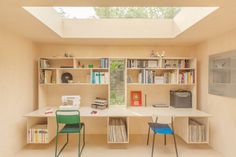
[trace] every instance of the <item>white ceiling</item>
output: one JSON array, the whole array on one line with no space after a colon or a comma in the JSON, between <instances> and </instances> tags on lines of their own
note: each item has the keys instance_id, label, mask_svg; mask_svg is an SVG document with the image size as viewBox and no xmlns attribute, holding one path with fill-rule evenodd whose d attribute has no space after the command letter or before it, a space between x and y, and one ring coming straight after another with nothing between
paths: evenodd
<instances>
[{"instance_id":1,"label":"white ceiling","mask_svg":"<svg viewBox=\"0 0 236 157\"><path fill-rule=\"evenodd\" d=\"M38 43L57 43L70 44L93 45L193 45L211 38L213 38L236 28L236 1L232 0L209 0L201 1L193 0L195 1L183 0L167 0L163 1L151 0L148 1L144 0L135 0L137 1L129 0L124 1L110 0L95 0L82 0L78 1L72 0L10 0L5 1L0 2L0 27L8 29L16 33L24 36ZM32 16L26 11L22 7L24 6L92 6L157 6L174 7L181 6L189 6L193 7L200 6L219 6L220 8L213 13L208 16L173 39L147 39L137 38L116 39L104 38L106 39L92 38L82 38L74 39L70 38L66 39L62 39L59 35L47 27L41 22Z\"/></svg>"}]
</instances>

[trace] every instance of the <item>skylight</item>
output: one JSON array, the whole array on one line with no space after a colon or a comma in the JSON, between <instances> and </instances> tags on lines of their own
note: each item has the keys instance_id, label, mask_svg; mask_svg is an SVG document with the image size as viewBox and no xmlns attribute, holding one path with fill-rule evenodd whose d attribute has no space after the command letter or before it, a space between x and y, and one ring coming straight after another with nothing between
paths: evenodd
<instances>
[{"instance_id":1,"label":"skylight","mask_svg":"<svg viewBox=\"0 0 236 157\"><path fill-rule=\"evenodd\" d=\"M54 7L54 8L63 18L72 19L102 19L123 18L127 18L131 19L133 18L138 19L136 18L146 19L172 19L180 12L181 8L175 7Z\"/></svg>"},{"instance_id":2,"label":"skylight","mask_svg":"<svg viewBox=\"0 0 236 157\"><path fill-rule=\"evenodd\" d=\"M220 7L159 7L161 8L155 7L54 7L22 7L56 33L63 38L107 38L105 39L114 38L128 39L135 38L140 38L142 39L146 38L150 39L157 38L174 38L219 8Z\"/></svg>"}]
</instances>

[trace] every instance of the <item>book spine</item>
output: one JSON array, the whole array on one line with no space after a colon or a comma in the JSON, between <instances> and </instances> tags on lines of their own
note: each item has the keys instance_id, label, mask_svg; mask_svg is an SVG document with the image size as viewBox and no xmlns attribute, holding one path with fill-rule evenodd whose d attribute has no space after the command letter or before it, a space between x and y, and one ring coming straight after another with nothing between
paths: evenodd
<instances>
[{"instance_id":1,"label":"book spine","mask_svg":"<svg viewBox=\"0 0 236 157\"><path fill-rule=\"evenodd\" d=\"M98 84L101 84L101 72L98 72L98 76L99 80L98 78L99 82Z\"/></svg>"}]
</instances>

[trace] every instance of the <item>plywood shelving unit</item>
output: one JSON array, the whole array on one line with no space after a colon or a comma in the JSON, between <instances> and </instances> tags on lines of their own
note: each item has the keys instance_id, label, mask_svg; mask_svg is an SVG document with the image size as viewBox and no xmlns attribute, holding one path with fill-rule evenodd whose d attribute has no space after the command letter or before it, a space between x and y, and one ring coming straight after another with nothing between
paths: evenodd
<instances>
[{"instance_id":1,"label":"plywood shelving unit","mask_svg":"<svg viewBox=\"0 0 236 157\"><path fill-rule=\"evenodd\" d=\"M147 107L157 103L169 105L169 94L170 90L188 90L192 92L192 99L193 109L197 109L197 62L195 58L156 58L102 58L98 57L92 58L62 57L50 57L46 58L40 58L38 66L38 108L61 106L61 96L66 95L81 95L81 106L90 106L93 101L96 97L107 98L109 109L113 106L130 106L130 91L142 91L143 101L143 107L144 105L144 94L147 98ZM111 81L112 81L110 61L118 59L124 61L124 76L122 76L124 80L124 103L121 105L117 105L111 104ZM107 122L107 134L108 143L129 143L129 121L128 117L108 117ZM29 117L27 123L27 128L28 130L36 124L40 124L42 121L46 124L48 132L48 140L43 143L49 143L55 136L55 119L51 118L33 117ZM110 133L111 120L115 118L120 118L124 122L127 138L121 141L111 140ZM189 130L189 118L176 118L176 133L188 143L195 143L190 141ZM92 78L93 72L106 73L108 78L102 83L94 82L93 77ZM63 83L61 79L62 74L66 72L72 73L73 81L69 83ZM201 142L194 142L197 143L208 143L208 130L209 128L208 119L203 117L199 119L206 127L206 140ZM144 73L148 75L151 74L151 78L147 77L145 81L141 77ZM30 143L34 143L32 141L26 140ZM49 79L48 77L44 75L50 75Z\"/></svg>"}]
</instances>

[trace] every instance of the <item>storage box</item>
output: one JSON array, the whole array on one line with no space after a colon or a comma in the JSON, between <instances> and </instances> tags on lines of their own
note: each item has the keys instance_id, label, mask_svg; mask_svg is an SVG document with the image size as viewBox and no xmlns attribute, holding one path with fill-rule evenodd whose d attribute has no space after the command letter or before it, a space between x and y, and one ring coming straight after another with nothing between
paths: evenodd
<instances>
[{"instance_id":1,"label":"storage box","mask_svg":"<svg viewBox=\"0 0 236 157\"><path fill-rule=\"evenodd\" d=\"M170 91L170 106L174 107L175 108L192 108L192 95L191 91L182 91L178 90L176 91Z\"/></svg>"}]
</instances>

